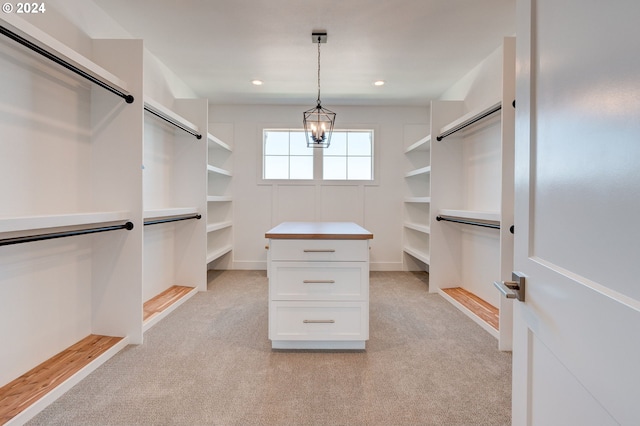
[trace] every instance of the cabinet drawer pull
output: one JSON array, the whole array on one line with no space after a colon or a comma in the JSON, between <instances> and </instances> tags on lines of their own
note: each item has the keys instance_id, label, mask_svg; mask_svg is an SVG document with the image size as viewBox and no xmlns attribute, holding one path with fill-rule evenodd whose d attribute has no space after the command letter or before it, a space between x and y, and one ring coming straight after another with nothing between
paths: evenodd
<instances>
[{"instance_id":1,"label":"cabinet drawer pull","mask_svg":"<svg viewBox=\"0 0 640 426\"><path fill-rule=\"evenodd\" d=\"M335 249L304 249L302 250L306 253L331 253L335 252Z\"/></svg>"},{"instance_id":2,"label":"cabinet drawer pull","mask_svg":"<svg viewBox=\"0 0 640 426\"><path fill-rule=\"evenodd\" d=\"M334 284L335 282L335 280L303 280L303 283L312 283L310 284L323 283Z\"/></svg>"},{"instance_id":3,"label":"cabinet drawer pull","mask_svg":"<svg viewBox=\"0 0 640 426\"><path fill-rule=\"evenodd\" d=\"M309 320L306 319L302 321L306 324L325 323L329 323L331 324L335 323L335 320Z\"/></svg>"}]
</instances>

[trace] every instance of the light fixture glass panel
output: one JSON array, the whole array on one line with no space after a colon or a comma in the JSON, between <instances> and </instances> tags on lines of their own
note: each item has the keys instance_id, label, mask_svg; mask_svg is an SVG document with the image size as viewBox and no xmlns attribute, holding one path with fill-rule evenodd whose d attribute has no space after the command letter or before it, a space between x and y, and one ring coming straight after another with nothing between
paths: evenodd
<instances>
[{"instance_id":1,"label":"light fixture glass panel","mask_svg":"<svg viewBox=\"0 0 640 426\"><path fill-rule=\"evenodd\" d=\"M304 179L306 180L313 179L313 156L307 156L290 156L290 179Z\"/></svg>"},{"instance_id":2,"label":"light fixture glass panel","mask_svg":"<svg viewBox=\"0 0 640 426\"><path fill-rule=\"evenodd\" d=\"M348 147L348 152L350 156L371 156L372 141L371 140L371 132L349 132Z\"/></svg>"},{"instance_id":3,"label":"light fixture glass panel","mask_svg":"<svg viewBox=\"0 0 640 426\"><path fill-rule=\"evenodd\" d=\"M307 145L304 131L290 131L290 155L296 155L313 156L313 151L308 149Z\"/></svg>"},{"instance_id":4,"label":"light fixture glass panel","mask_svg":"<svg viewBox=\"0 0 640 426\"><path fill-rule=\"evenodd\" d=\"M289 156L265 156L264 163L264 179L288 179L289 175Z\"/></svg>"},{"instance_id":5,"label":"light fixture glass panel","mask_svg":"<svg viewBox=\"0 0 640 426\"><path fill-rule=\"evenodd\" d=\"M347 166L346 157L324 157L323 162L323 179L328 180L343 180L347 178L346 167Z\"/></svg>"},{"instance_id":6,"label":"light fixture glass panel","mask_svg":"<svg viewBox=\"0 0 640 426\"><path fill-rule=\"evenodd\" d=\"M280 131L265 131L265 155L289 155L289 133Z\"/></svg>"},{"instance_id":7,"label":"light fixture glass panel","mask_svg":"<svg viewBox=\"0 0 640 426\"><path fill-rule=\"evenodd\" d=\"M332 156L345 156L347 153L347 132L334 131L331 140L331 145L323 151L325 156L331 155Z\"/></svg>"},{"instance_id":8,"label":"light fixture glass panel","mask_svg":"<svg viewBox=\"0 0 640 426\"><path fill-rule=\"evenodd\" d=\"M372 180L372 176L371 157L348 157L348 163L347 168L348 174L347 179L352 180Z\"/></svg>"}]
</instances>

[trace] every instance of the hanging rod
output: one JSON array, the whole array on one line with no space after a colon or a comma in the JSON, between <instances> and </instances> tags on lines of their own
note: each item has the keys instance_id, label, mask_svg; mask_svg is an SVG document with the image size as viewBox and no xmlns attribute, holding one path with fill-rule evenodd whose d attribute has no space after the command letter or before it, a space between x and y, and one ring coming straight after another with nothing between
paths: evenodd
<instances>
[{"instance_id":1,"label":"hanging rod","mask_svg":"<svg viewBox=\"0 0 640 426\"><path fill-rule=\"evenodd\" d=\"M94 76L46 50L32 42L11 31L4 26L0 26L0 33L54 62L109 91L124 99L128 103L130 104L134 102L134 97L130 94L124 92L95 77Z\"/></svg>"},{"instance_id":2,"label":"hanging rod","mask_svg":"<svg viewBox=\"0 0 640 426\"><path fill-rule=\"evenodd\" d=\"M145 104L143 109L163 120L169 123L194 136L199 140L203 137L201 134L185 126L179 122L157 111L151 107Z\"/></svg>"},{"instance_id":3,"label":"hanging rod","mask_svg":"<svg viewBox=\"0 0 640 426\"><path fill-rule=\"evenodd\" d=\"M0 240L0 246L12 245L17 244L60 238L80 235L97 233L123 229L129 230L133 229L134 226L132 222L126 222L126 224L101 227L97 227L77 230L71 231L67 231L36 235L10 238Z\"/></svg>"},{"instance_id":4,"label":"hanging rod","mask_svg":"<svg viewBox=\"0 0 640 426\"><path fill-rule=\"evenodd\" d=\"M473 124L494 113L501 110L501 103L499 103L479 113L468 119L448 130L442 133L436 137L437 141L440 141L448 136L457 132Z\"/></svg>"},{"instance_id":5,"label":"hanging rod","mask_svg":"<svg viewBox=\"0 0 640 426\"><path fill-rule=\"evenodd\" d=\"M455 218L450 217L446 216L439 216L435 217L437 221L446 221L458 223L483 227L491 228L496 229L500 229L500 224L494 224L474 221Z\"/></svg>"},{"instance_id":6,"label":"hanging rod","mask_svg":"<svg viewBox=\"0 0 640 426\"><path fill-rule=\"evenodd\" d=\"M169 218L148 220L144 221L144 226L164 223L171 222L186 220L195 219L199 220L202 216L199 214L192 214L194 215L182 216L178 216Z\"/></svg>"}]
</instances>

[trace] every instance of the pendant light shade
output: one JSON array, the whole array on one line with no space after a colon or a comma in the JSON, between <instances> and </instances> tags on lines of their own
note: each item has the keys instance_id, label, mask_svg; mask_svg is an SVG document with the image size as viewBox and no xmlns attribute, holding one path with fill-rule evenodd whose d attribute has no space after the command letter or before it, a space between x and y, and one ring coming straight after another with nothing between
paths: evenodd
<instances>
[{"instance_id":1,"label":"pendant light shade","mask_svg":"<svg viewBox=\"0 0 640 426\"><path fill-rule=\"evenodd\" d=\"M328 109L322 107L320 96L320 43L326 43L327 37L326 31L322 33L312 33L312 41L317 43L318 47L318 92L317 103L315 107L304 112L303 123L308 147L321 148L326 148L330 146L330 142L335 122L336 114Z\"/></svg>"}]
</instances>

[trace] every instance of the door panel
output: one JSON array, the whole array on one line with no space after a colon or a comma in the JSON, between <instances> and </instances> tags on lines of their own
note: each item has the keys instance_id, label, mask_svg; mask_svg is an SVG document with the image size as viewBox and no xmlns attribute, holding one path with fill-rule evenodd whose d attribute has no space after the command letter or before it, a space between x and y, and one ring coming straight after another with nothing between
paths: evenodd
<instances>
[{"instance_id":1,"label":"door panel","mask_svg":"<svg viewBox=\"0 0 640 426\"><path fill-rule=\"evenodd\" d=\"M640 32L634 18L640 15L640 2L630 1L585 3L580 0L518 0L517 33L515 219L515 269L527 275L526 301L514 305L514 348L513 419L515 425L592 424L640 424L640 367L640 220L640 84L640 59L628 53L636 50Z\"/></svg>"}]
</instances>

